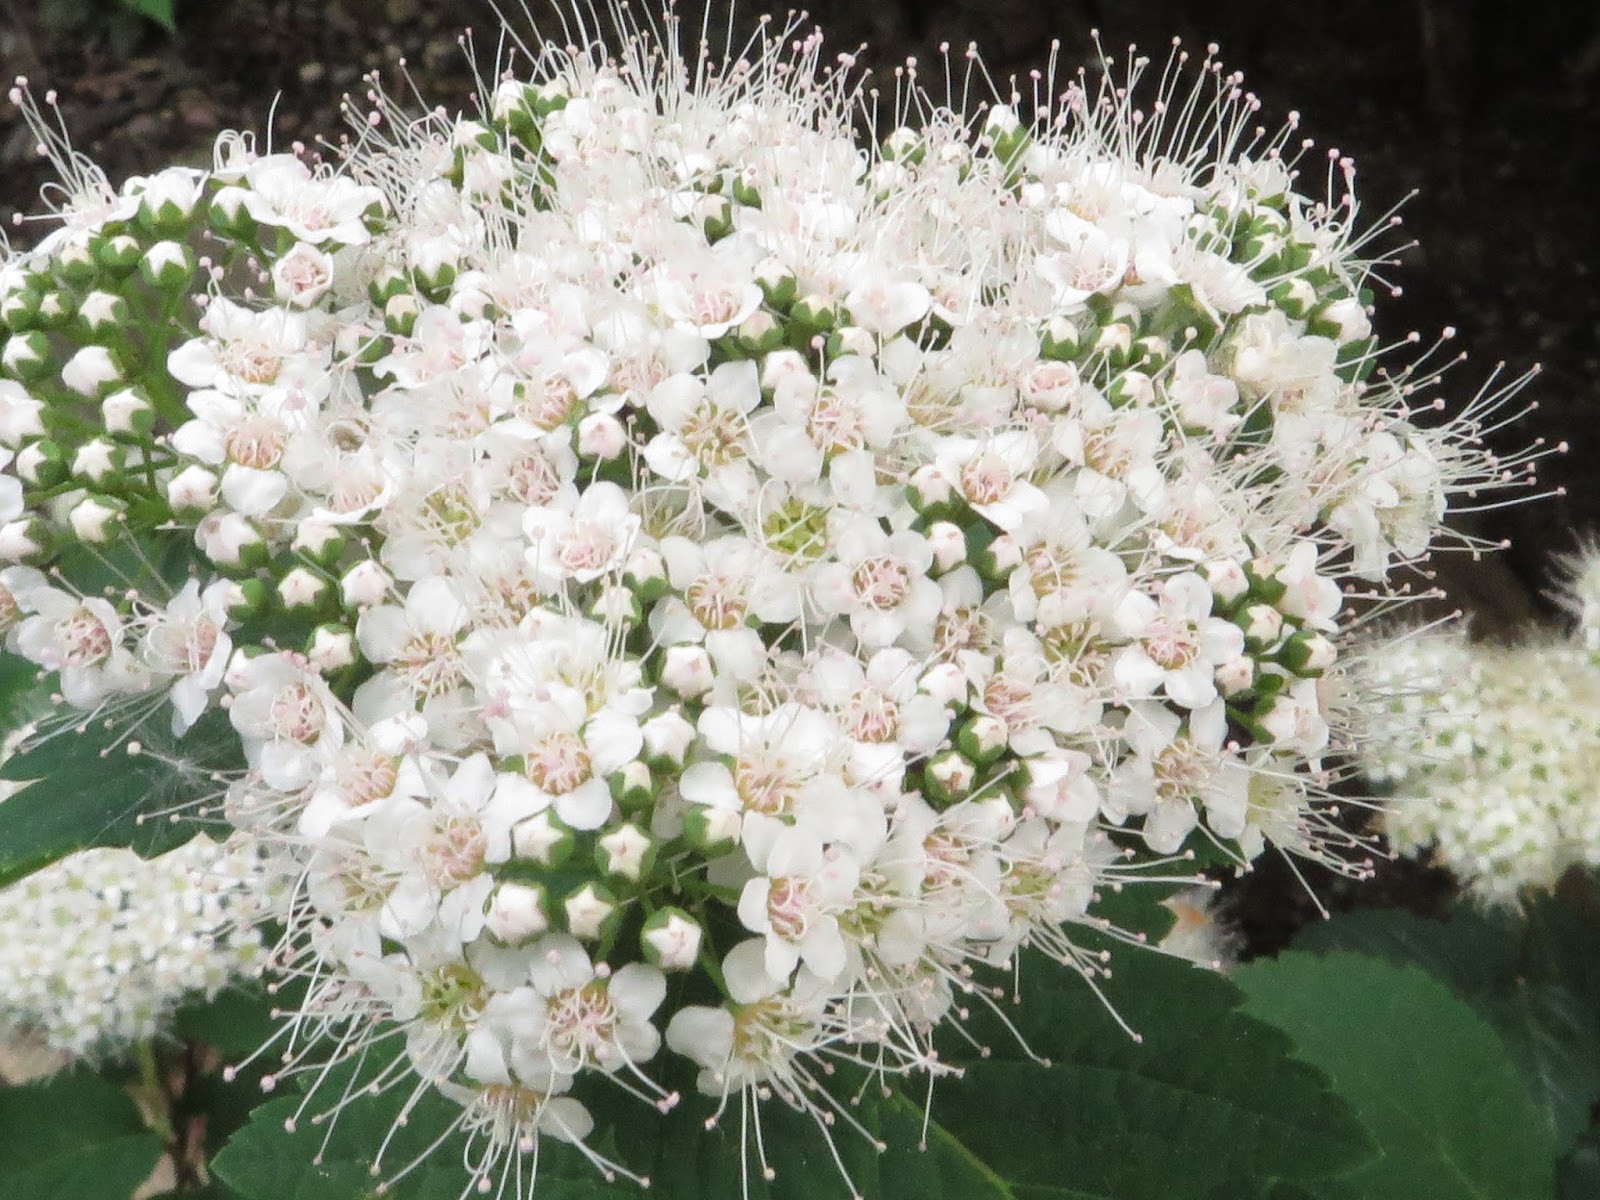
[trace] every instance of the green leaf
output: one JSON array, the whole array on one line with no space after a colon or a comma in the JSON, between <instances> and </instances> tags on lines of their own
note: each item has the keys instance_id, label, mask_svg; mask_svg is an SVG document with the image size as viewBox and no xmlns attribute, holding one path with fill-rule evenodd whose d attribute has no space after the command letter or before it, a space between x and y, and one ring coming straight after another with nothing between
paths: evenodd
<instances>
[{"instance_id":1,"label":"green leaf","mask_svg":"<svg viewBox=\"0 0 1600 1200\"><path fill-rule=\"evenodd\" d=\"M100 846L130 847L148 858L183 844L208 825L197 818L170 819L169 812L218 790L210 775L215 770L239 765L239 743L224 712L209 713L180 741L165 735L164 713L146 721L139 731L146 752L136 755L127 754L127 729L95 721L66 730L0 764L0 779L33 781L0 804L0 886L4 886L79 849Z\"/></svg>"},{"instance_id":2,"label":"green leaf","mask_svg":"<svg viewBox=\"0 0 1600 1200\"><path fill-rule=\"evenodd\" d=\"M1402 1197L1412 1200L1543 1200L1553 1195L1553 1140L1498 1035L1484 1020L1437 979L1416 968L1399 966L1365 955L1337 951L1323 956L1291 951L1274 960L1249 964L1232 975L1246 993L1245 1011L1284 1030L1294 1039L1296 1055L1327 1073L1338 1093L1353 1105L1379 1144L1380 1158L1317 1190L1329 1197Z\"/></svg>"},{"instance_id":3,"label":"green leaf","mask_svg":"<svg viewBox=\"0 0 1600 1200\"><path fill-rule=\"evenodd\" d=\"M120 1089L90 1073L79 1070L25 1086L0 1089L0 1200L125 1200L151 1172L164 1151L162 1140L143 1125L133 1101Z\"/></svg>"},{"instance_id":4,"label":"green leaf","mask_svg":"<svg viewBox=\"0 0 1600 1200\"><path fill-rule=\"evenodd\" d=\"M1341 949L1361 951L1400 965L1416 965L1437 977L1498 1031L1558 1146L1569 1146L1590 1123L1593 1107L1600 1098L1600 935L1570 914L1557 900L1546 896L1531 906L1525 921L1510 914L1460 907L1445 921L1428 920L1399 910L1360 909L1304 931L1295 947L1318 953Z\"/></svg>"},{"instance_id":5,"label":"green leaf","mask_svg":"<svg viewBox=\"0 0 1600 1200\"><path fill-rule=\"evenodd\" d=\"M0 737L14 730L49 710L48 689L39 682L37 666L20 656L0 649Z\"/></svg>"},{"instance_id":6,"label":"green leaf","mask_svg":"<svg viewBox=\"0 0 1600 1200\"><path fill-rule=\"evenodd\" d=\"M1024 965L1021 1005L1003 1007L1034 1053L1051 1060L1048 1069L1028 1059L994 1013L975 1013L970 1029L992 1054L963 1062L965 1077L936 1089L934 1114L971 1157L990 1165L1018 1197L1073 1196L1102 1200L1256 1195L1279 1181L1308 1182L1350 1169L1368 1157L1371 1143L1354 1115L1316 1071L1290 1059L1291 1045L1279 1032L1236 1011L1241 994L1223 978L1176 959L1124 949L1105 988L1108 1000L1143 1040L1136 1043L1118 1028L1086 983L1067 969L1031 961Z\"/></svg>"},{"instance_id":7,"label":"green leaf","mask_svg":"<svg viewBox=\"0 0 1600 1200\"><path fill-rule=\"evenodd\" d=\"M1590 1131L1557 1165L1557 1200L1591 1200L1600 1195L1600 1132Z\"/></svg>"},{"instance_id":8,"label":"green leaf","mask_svg":"<svg viewBox=\"0 0 1600 1200\"><path fill-rule=\"evenodd\" d=\"M173 0L119 0L124 8L147 18L161 26L169 32L175 32L174 5Z\"/></svg>"},{"instance_id":9,"label":"green leaf","mask_svg":"<svg viewBox=\"0 0 1600 1200\"><path fill-rule=\"evenodd\" d=\"M1224 979L1176 959L1124 947L1106 994L1145 1040L1133 1041L1077 973L1033 955L1024 966L1021 1005L1002 997L999 1016L971 998L969 1032L992 1052L982 1057L953 1036L946 1057L965 1074L937 1082L924 1150L924 1089L920 1077L887 1096L840 1071L832 1082L850 1117L887 1148L881 1153L841 1116L831 1132L832 1152L811 1118L774 1101L760 1106L761 1143L775 1178L761 1179L753 1132L746 1133L738 1094L710 1131L713 1100L693 1093L692 1074L663 1080L686 1093L683 1102L663 1120L602 1080L580 1094L596 1118L595 1150L652 1179L649 1196L664 1200L740 1197L747 1193L741 1156L748 1151L750 1200L842 1200L849 1195L833 1153L863 1197L885 1200L1295 1200L1288 1183L1309 1184L1362 1164L1372 1144L1352 1112L1315 1069L1293 1060L1287 1037L1236 1010L1241 994ZM346 1093L350 1075L341 1068L311 1103L289 1095L260 1106L214 1161L217 1174L249 1200L351 1200L378 1182L371 1177L349 1190L386 1137L412 1089L404 1083L349 1105L330 1132L312 1119ZM596 1170L575 1151L547 1138L540 1145L538 1200L610 1200L628 1188L602 1188ZM383 1157L385 1179L401 1170L461 1113L451 1102L427 1093L417 1101ZM453 1200L463 1186L460 1139L452 1139L392 1190L397 1200ZM1138 924L1151 916L1126 905L1122 920ZM374 1051L363 1078L382 1070L384 1056ZM1016 1040L1018 1033L1050 1066L1031 1059Z\"/></svg>"}]
</instances>

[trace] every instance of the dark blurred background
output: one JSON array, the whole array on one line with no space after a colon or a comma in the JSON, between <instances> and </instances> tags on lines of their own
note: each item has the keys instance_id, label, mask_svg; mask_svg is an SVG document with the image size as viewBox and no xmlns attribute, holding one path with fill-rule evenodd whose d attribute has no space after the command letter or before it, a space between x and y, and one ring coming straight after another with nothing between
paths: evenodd
<instances>
[{"instance_id":1,"label":"dark blurred background","mask_svg":"<svg viewBox=\"0 0 1600 1200\"><path fill-rule=\"evenodd\" d=\"M1092 28L1115 53L1132 42L1159 58L1175 34L1195 47L1216 40L1228 65L1243 69L1272 123L1299 109L1308 135L1355 156L1365 211L1376 215L1409 194L1402 238L1418 240L1394 273L1405 294L1383 302L1378 327L1391 338L1455 325L1471 358L1447 377L1444 395L1465 401L1497 361L1516 374L1539 362L1544 369L1527 394L1540 403L1534 418L1500 438L1508 450L1536 436L1571 443L1571 453L1544 464L1541 489L1565 488L1566 495L1473 518L1476 533L1513 543L1507 554L1480 565L1454 555L1441 563L1441 580L1484 632L1503 632L1545 614L1549 556L1571 548L1577 532L1600 528L1600 484L1590 480L1600 447L1600 294L1592 273L1600 262L1595 183L1600 131L1600 5L1589 2L1488 3L1483 0L1345 0L1337 5L1244 0L819 0L809 11L838 49L869 43L867 61L885 71L913 52L929 63L939 42L978 42L996 79L1042 65L1055 38L1068 65L1093 61ZM179 160L204 161L219 128L265 129L271 111L278 144L339 131L338 99L375 66L389 72L402 55L428 100L460 107L472 91L471 71L458 39L463 27L475 25L478 46L492 52L498 19L486 0L0 0L0 69L57 89L74 140L116 180ZM45 175L13 110L0 107L0 217L33 208ZM739 18L753 21L761 6L742 3Z\"/></svg>"}]
</instances>

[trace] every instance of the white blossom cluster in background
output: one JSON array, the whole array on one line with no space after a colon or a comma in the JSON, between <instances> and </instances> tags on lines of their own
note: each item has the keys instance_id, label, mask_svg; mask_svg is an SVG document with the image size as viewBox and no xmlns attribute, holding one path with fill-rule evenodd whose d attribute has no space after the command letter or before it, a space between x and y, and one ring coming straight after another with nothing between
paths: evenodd
<instances>
[{"instance_id":1,"label":"white blossom cluster in background","mask_svg":"<svg viewBox=\"0 0 1600 1200\"><path fill-rule=\"evenodd\" d=\"M0 557L0 627L76 707L126 713L166 694L176 734L225 711L244 757L218 802L229 818L300 864L277 966L310 980L289 1073L314 1064L321 1030L355 1055L397 1022L412 1073L461 1103L460 1125L488 1142L480 1183L542 1136L585 1139L597 1082L671 1109L674 1056L722 1106L766 1098L848 1124L848 1104L820 1086L838 1060L884 1075L939 1070L933 1031L985 996L973 973L1031 947L1095 975L1101 890L1283 851L1336 861L1361 843L1330 820L1323 757L1347 743L1338 705L1343 585L1384 594L1387 571L1426 554L1452 492L1522 481L1524 461L1491 461L1475 447L1485 396L1454 421L1411 422L1433 370L1382 372L1367 318L1369 263L1344 160L1329 160L1325 197L1295 192L1298 134L1256 130L1256 100L1212 58L1174 66L1142 111L1117 84L1068 81L1035 121L1002 104L952 111L908 84L865 146L851 124L869 98L849 57L831 65L816 34L765 27L737 61L681 60L670 20L666 43L540 48L530 68L488 87L481 116L409 118L377 92L335 169L224 137L213 170L170 169L111 191L83 165L59 230L0 268ZM69 570L81 543L151 566L189 556L179 575L82 596ZM20 89L44 141L57 136Z\"/></svg>"},{"instance_id":2,"label":"white blossom cluster in background","mask_svg":"<svg viewBox=\"0 0 1600 1200\"><path fill-rule=\"evenodd\" d=\"M265 904L259 854L247 844L219 844L201 838L151 861L123 849L85 849L0 890L0 1030L8 1037L30 1034L74 1058L98 1059L127 1051L136 1042L157 1035L182 1001L213 997L226 985L257 975L267 953L253 923Z\"/></svg>"},{"instance_id":3,"label":"white blossom cluster in background","mask_svg":"<svg viewBox=\"0 0 1600 1200\"><path fill-rule=\"evenodd\" d=\"M1600 591L1600 561L1591 550L1570 560L1565 599L1578 628L1566 638L1549 637L1513 646L1475 644L1458 632L1410 633L1372 648L1367 669L1372 692L1387 699L1376 711L1371 739L1362 740L1361 760L1368 777L1396 793L1386 801L1384 824L1396 850L1425 857L1453 871L1473 893L1494 904L1516 905L1526 890L1550 890L1570 867L1600 867Z\"/></svg>"}]
</instances>

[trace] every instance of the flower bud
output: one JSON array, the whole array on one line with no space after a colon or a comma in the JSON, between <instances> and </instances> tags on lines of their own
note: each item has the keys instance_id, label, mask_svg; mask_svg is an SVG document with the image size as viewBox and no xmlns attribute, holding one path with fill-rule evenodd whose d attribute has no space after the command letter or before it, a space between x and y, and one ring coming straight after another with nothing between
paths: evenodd
<instances>
[{"instance_id":1,"label":"flower bud","mask_svg":"<svg viewBox=\"0 0 1600 1200\"><path fill-rule=\"evenodd\" d=\"M1275 608L1266 604L1251 604L1243 610L1243 628L1247 645L1258 649L1275 646L1283 634L1283 617Z\"/></svg>"},{"instance_id":2,"label":"flower bud","mask_svg":"<svg viewBox=\"0 0 1600 1200\"><path fill-rule=\"evenodd\" d=\"M676 645L666 649L660 671L660 682L685 697L700 696L711 688L715 679L714 667L708 652L700 645Z\"/></svg>"},{"instance_id":3,"label":"flower bud","mask_svg":"<svg viewBox=\"0 0 1600 1200\"><path fill-rule=\"evenodd\" d=\"M15 380L0 379L0 446L16 449L28 438L44 436L45 431L42 416L45 405L42 401L34 397Z\"/></svg>"},{"instance_id":4,"label":"flower bud","mask_svg":"<svg viewBox=\"0 0 1600 1200\"><path fill-rule=\"evenodd\" d=\"M225 569L252 569L263 564L267 557L267 548L264 539L253 523L241 515L233 512L213 512L201 520L196 528L195 541L202 553L216 565Z\"/></svg>"},{"instance_id":5,"label":"flower bud","mask_svg":"<svg viewBox=\"0 0 1600 1200\"><path fill-rule=\"evenodd\" d=\"M696 729L676 707L646 720L641 726L646 760L654 770L673 771L681 769L696 737Z\"/></svg>"},{"instance_id":6,"label":"flower bud","mask_svg":"<svg viewBox=\"0 0 1600 1200\"><path fill-rule=\"evenodd\" d=\"M103 544L111 539L116 525L122 520L124 507L121 503L106 497L89 496L73 507L68 514L68 520L78 541L88 544Z\"/></svg>"},{"instance_id":7,"label":"flower bud","mask_svg":"<svg viewBox=\"0 0 1600 1200\"><path fill-rule=\"evenodd\" d=\"M669 588L666 566L659 552L647 547L638 547L630 553L623 567L623 582L635 593L641 604L650 604L661 598Z\"/></svg>"},{"instance_id":8,"label":"flower bud","mask_svg":"<svg viewBox=\"0 0 1600 1200\"><path fill-rule=\"evenodd\" d=\"M230 620L243 623L254 619L269 609L269 598L265 583L256 579L242 580L221 580L216 585L221 603Z\"/></svg>"},{"instance_id":9,"label":"flower bud","mask_svg":"<svg viewBox=\"0 0 1600 1200\"><path fill-rule=\"evenodd\" d=\"M573 832L549 809L519 822L512 830L512 844L514 857L547 867L559 866L571 856L574 846Z\"/></svg>"},{"instance_id":10,"label":"flower bud","mask_svg":"<svg viewBox=\"0 0 1600 1200\"><path fill-rule=\"evenodd\" d=\"M1250 689L1254 681L1255 673L1255 661L1247 655L1242 655L1219 664L1215 669L1214 680L1217 687L1223 696L1231 698Z\"/></svg>"},{"instance_id":11,"label":"flower bud","mask_svg":"<svg viewBox=\"0 0 1600 1200\"><path fill-rule=\"evenodd\" d=\"M14 467L16 473L24 482L41 487L50 487L64 481L68 475L67 465L64 461L62 447L52 439L41 439L24 446L16 456Z\"/></svg>"},{"instance_id":12,"label":"flower bud","mask_svg":"<svg viewBox=\"0 0 1600 1200\"><path fill-rule=\"evenodd\" d=\"M1250 582L1243 568L1231 560L1214 560L1204 564L1202 572L1215 600L1221 605L1232 605L1249 591Z\"/></svg>"},{"instance_id":13,"label":"flower bud","mask_svg":"<svg viewBox=\"0 0 1600 1200\"><path fill-rule=\"evenodd\" d=\"M108 395L102 403L102 418L108 433L142 437L149 434L154 424L154 408L139 387L122 388Z\"/></svg>"},{"instance_id":14,"label":"flower bud","mask_svg":"<svg viewBox=\"0 0 1600 1200\"><path fill-rule=\"evenodd\" d=\"M608 414L592 414L578 423L578 450L581 455L603 461L609 461L621 455L628 445L626 430L620 421Z\"/></svg>"},{"instance_id":15,"label":"flower bud","mask_svg":"<svg viewBox=\"0 0 1600 1200\"><path fill-rule=\"evenodd\" d=\"M929 527L926 536L934 555L934 565L939 573L948 572L965 563L967 555L967 539L960 527L949 521L938 521Z\"/></svg>"},{"instance_id":16,"label":"flower bud","mask_svg":"<svg viewBox=\"0 0 1600 1200\"><path fill-rule=\"evenodd\" d=\"M0 354L0 362L9 373L26 382L39 379L49 370L49 342L46 334L38 329L10 336Z\"/></svg>"},{"instance_id":17,"label":"flower bud","mask_svg":"<svg viewBox=\"0 0 1600 1200\"><path fill-rule=\"evenodd\" d=\"M101 270L114 278L120 279L131 273L139 264L144 250L138 240L126 234L119 234L91 242L95 261Z\"/></svg>"},{"instance_id":18,"label":"flower bud","mask_svg":"<svg viewBox=\"0 0 1600 1200\"><path fill-rule=\"evenodd\" d=\"M208 512L216 506L218 479L215 473L198 465L192 465L183 469L168 482L166 488L168 503L177 514L200 514Z\"/></svg>"},{"instance_id":19,"label":"flower bud","mask_svg":"<svg viewBox=\"0 0 1600 1200\"><path fill-rule=\"evenodd\" d=\"M30 517L0 525L0 560L16 563L26 562L43 558L52 542L47 526L37 518Z\"/></svg>"},{"instance_id":20,"label":"flower bud","mask_svg":"<svg viewBox=\"0 0 1600 1200\"><path fill-rule=\"evenodd\" d=\"M1315 632L1303 630L1291 635L1278 657L1279 661L1292 672L1305 677L1313 677L1322 673L1335 662L1338 654L1334 645L1327 637Z\"/></svg>"},{"instance_id":21,"label":"flower bud","mask_svg":"<svg viewBox=\"0 0 1600 1200\"><path fill-rule=\"evenodd\" d=\"M656 798L656 786L650 769L644 762L634 761L628 763L608 777L608 784L613 800L626 812L637 812L650 806Z\"/></svg>"},{"instance_id":22,"label":"flower bud","mask_svg":"<svg viewBox=\"0 0 1600 1200\"><path fill-rule=\"evenodd\" d=\"M694 966L698 958L703 932L699 924L683 910L675 907L667 907L658 910L647 919L641 933L641 948L647 962L663 971L686 970Z\"/></svg>"},{"instance_id":23,"label":"flower bud","mask_svg":"<svg viewBox=\"0 0 1600 1200\"><path fill-rule=\"evenodd\" d=\"M139 273L146 283L159 291L176 292L187 287L193 280L197 265L193 253L184 245L171 241L160 241L147 249L139 262Z\"/></svg>"},{"instance_id":24,"label":"flower bud","mask_svg":"<svg viewBox=\"0 0 1600 1200\"><path fill-rule=\"evenodd\" d=\"M357 659L357 644L353 632L346 626L334 624L326 624L316 627L306 645L305 652L308 662L320 674L326 675L353 665Z\"/></svg>"},{"instance_id":25,"label":"flower bud","mask_svg":"<svg viewBox=\"0 0 1600 1200\"><path fill-rule=\"evenodd\" d=\"M376 560L366 559L351 568L340 578L341 597L346 608L360 608L384 603L389 597L393 588L393 578Z\"/></svg>"},{"instance_id":26,"label":"flower bud","mask_svg":"<svg viewBox=\"0 0 1600 1200\"><path fill-rule=\"evenodd\" d=\"M562 907L568 932L580 940L599 940L620 910L613 895L601 885L589 882L570 894L562 903Z\"/></svg>"},{"instance_id":27,"label":"flower bud","mask_svg":"<svg viewBox=\"0 0 1600 1200\"><path fill-rule=\"evenodd\" d=\"M957 731L956 744L964 756L978 767L986 767L998 759L1008 746L1008 731L1005 722L988 715L975 715L967 720Z\"/></svg>"},{"instance_id":28,"label":"flower bud","mask_svg":"<svg viewBox=\"0 0 1600 1200\"><path fill-rule=\"evenodd\" d=\"M125 450L104 438L93 438L79 448L71 465L71 475L101 486L107 479L120 476L124 468Z\"/></svg>"},{"instance_id":29,"label":"flower bud","mask_svg":"<svg viewBox=\"0 0 1600 1200\"><path fill-rule=\"evenodd\" d=\"M325 579L304 566L291 569L277 584L277 591L284 609L290 612L316 610L330 600L332 595L332 585Z\"/></svg>"},{"instance_id":30,"label":"flower bud","mask_svg":"<svg viewBox=\"0 0 1600 1200\"><path fill-rule=\"evenodd\" d=\"M113 384L121 381L122 372L111 352L104 346L90 345L80 348L62 368L61 373L62 382L70 389L86 397L97 398Z\"/></svg>"},{"instance_id":31,"label":"flower bud","mask_svg":"<svg viewBox=\"0 0 1600 1200\"><path fill-rule=\"evenodd\" d=\"M934 808L942 809L969 797L977 780L977 767L958 751L948 750L929 758L924 769L924 796Z\"/></svg>"},{"instance_id":32,"label":"flower bud","mask_svg":"<svg viewBox=\"0 0 1600 1200\"><path fill-rule=\"evenodd\" d=\"M742 828L742 815L736 810L697 804L692 806L683 814L683 833L686 838L709 857L717 857L732 850Z\"/></svg>"},{"instance_id":33,"label":"flower bud","mask_svg":"<svg viewBox=\"0 0 1600 1200\"><path fill-rule=\"evenodd\" d=\"M309 519L299 523L290 546L291 550L313 560L318 566L329 567L338 562L347 545L347 540L341 528L326 521Z\"/></svg>"},{"instance_id":34,"label":"flower bud","mask_svg":"<svg viewBox=\"0 0 1600 1200\"><path fill-rule=\"evenodd\" d=\"M596 864L603 873L622 877L632 882L638 882L648 869L654 857L655 845L651 837L637 826L631 823L622 826L616 830L599 838L596 845Z\"/></svg>"},{"instance_id":35,"label":"flower bud","mask_svg":"<svg viewBox=\"0 0 1600 1200\"><path fill-rule=\"evenodd\" d=\"M195 173L187 168L170 168L146 180L135 217L136 223L142 228L160 234L175 234L186 225L200 198L200 187Z\"/></svg>"},{"instance_id":36,"label":"flower bud","mask_svg":"<svg viewBox=\"0 0 1600 1200\"><path fill-rule=\"evenodd\" d=\"M966 676L957 664L946 662L932 667L921 676L918 683L919 689L948 706L955 707L964 706L969 698L969 683Z\"/></svg>"},{"instance_id":37,"label":"flower bud","mask_svg":"<svg viewBox=\"0 0 1600 1200\"><path fill-rule=\"evenodd\" d=\"M499 941L512 945L519 944L547 931L549 927L545 890L541 885L504 881L495 886L485 913L485 928Z\"/></svg>"}]
</instances>

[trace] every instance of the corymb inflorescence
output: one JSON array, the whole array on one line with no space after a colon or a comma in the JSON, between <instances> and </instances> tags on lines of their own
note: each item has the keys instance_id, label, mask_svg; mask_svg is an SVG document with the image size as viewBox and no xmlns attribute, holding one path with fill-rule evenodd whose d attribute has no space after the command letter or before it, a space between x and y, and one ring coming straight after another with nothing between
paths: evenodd
<instances>
[{"instance_id":1,"label":"corymb inflorescence","mask_svg":"<svg viewBox=\"0 0 1600 1200\"><path fill-rule=\"evenodd\" d=\"M705 1093L705 1120L739 1129L752 1177L771 1170L759 1125L764 1104L806 1111L831 1137L854 1137L850 1089L945 1071L938 1047L1038 953L1071 965L1094 987L1111 939L1143 941L1137 920L1106 914L1115 892L1161 898L1206 867L1243 869L1270 848L1364 872L1367 831L1338 817L1330 790L1352 740L1343 674L1351 588L1368 614L1404 600L1390 573L1427 557L1452 494L1525 483L1532 458L1494 460L1476 438L1507 389L1482 393L1452 419L1431 413L1432 355L1392 371L1370 325L1376 229L1358 219L1347 159L1309 155L1293 123L1269 133L1236 73L1176 48L1153 80L1144 59L990 98L976 54L954 56L945 100L897 69L891 95L809 29L764 23L741 49L688 44L670 15L656 33L629 27L608 45L581 26L514 56L472 114L411 113L373 86L348 138L321 158L222 138L211 170L169 169L114 189L72 153L23 83L13 95L69 171L56 230L0 266L0 627L76 712L168 735L175 761L202 722L237 742L234 766L195 774L195 801L268 847L298 882L276 905L273 963L289 1005L280 1075L323 1079L326 1061L399 1050L370 1088L312 1089L300 1112L317 1121L380 1090L447 1095L468 1138L469 1186L526 1189L542 1142L576 1143L605 1174L633 1174L594 1097L633 1096L641 1125ZM380 1152L374 1169L390 1183L410 1167Z\"/></svg>"}]
</instances>

